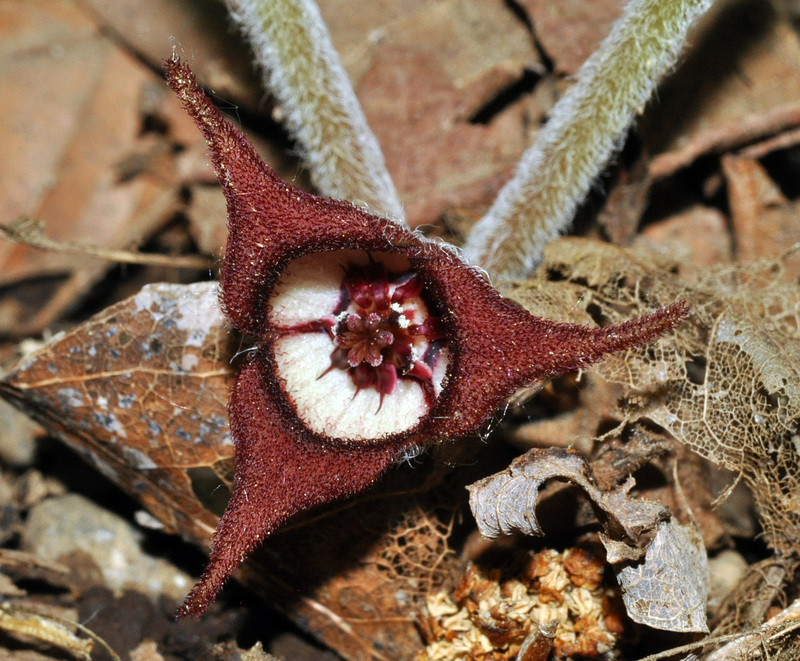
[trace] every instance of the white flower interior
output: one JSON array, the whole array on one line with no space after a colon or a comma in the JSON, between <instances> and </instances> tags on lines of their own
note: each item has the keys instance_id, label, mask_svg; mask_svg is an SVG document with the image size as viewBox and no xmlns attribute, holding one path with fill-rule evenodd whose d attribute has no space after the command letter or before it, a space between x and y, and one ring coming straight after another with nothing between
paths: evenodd
<instances>
[{"instance_id":1,"label":"white flower interior","mask_svg":"<svg viewBox=\"0 0 800 661\"><path fill-rule=\"evenodd\" d=\"M299 418L315 433L345 441L363 442L376 441L413 429L427 413L445 384L449 351L438 333L418 329L430 315L422 296L409 294L407 288L395 293L412 276L409 263L401 256L351 250L310 255L296 260L285 269L270 301L269 320L276 337L273 350L279 378ZM358 363L358 348L373 338L368 330L349 334L346 322L350 315L365 318L370 313L379 314L382 339L390 332L395 341L380 348L380 357ZM362 294L353 298L348 295L347 287ZM371 285L378 292L377 299L362 292L372 292Z\"/></svg>"},{"instance_id":2,"label":"white flower interior","mask_svg":"<svg viewBox=\"0 0 800 661\"><path fill-rule=\"evenodd\" d=\"M371 387L358 391L348 372L340 369L331 369L324 376L317 378L328 364L333 345L326 335L305 333L299 335L281 337L276 344L275 352L280 374L284 380L287 393L291 395L297 414L312 431L329 437L362 441L376 440L391 434L403 432L415 426L428 409L421 386L409 380L399 380L395 392L386 396L382 406L379 392Z\"/></svg>"}]
</instances>

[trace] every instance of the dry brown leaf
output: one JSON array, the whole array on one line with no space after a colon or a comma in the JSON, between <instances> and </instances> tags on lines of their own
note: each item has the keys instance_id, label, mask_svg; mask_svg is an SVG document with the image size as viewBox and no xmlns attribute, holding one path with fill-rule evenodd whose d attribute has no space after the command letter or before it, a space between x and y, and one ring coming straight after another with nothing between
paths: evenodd
<instances>
[{"instance_id":1,"label":"dry brown leaf","mask_svg":"<svg viewBox=\"0 0 800 661\"><path fill-rule=\"evenodd\" d=\"M761 164L754 159L726 154L721 161L726 181L732 221L738 257L741 261L772 257L782 252L788 247L800 243L800 202L788 200L769 176ZM800 257L795 255L788 258L784 264L791 274L800 276Z\"/></svg>"},{"instance_id":2,"label":"dry brown leaf","mask_svg":"<svg viewBox=\"0 0 800 661\"><path fill-rule=\"evenodd\" d=\"M611 186L603 207L598 213L596 222L603 230L611 242L620 245L628 245L636 234L642 216L647 208L652 181L651 176L647 169L647 159L641 153L632 164L622 163L615 173L615 180Z\"/></svg>"},{"instance_id":3,"label":"dry brown leaf","mask_svg":"<svg viewBox=\"0 0 800 661\"><path fill-rule=\"evenodd\" d=\"M774 5L746 0L730 0L717 4L704 23L704 29L692 39L696 45L676 73L661 86L658 103L652 105L643 118L643 136L648 150L657 156L650 162L649 171L656 178L667 176L688 165L701 154L721 152L800 125L800 107L796 101L800 94L800 38L789 22L775 12Z\"/></svg>"},{"instance_id":4,"label":"dry brown leaf","mask_svg":"<svg viewBox=\"0 0 800 661\"><path fill-rule=\"evenodd\" d=\"M516 17L511 9L487 0L445 0L434 5L416 0L399 4L390 0L380 0L367 5L359 4L357 13L351 0L322 0L319 5L336 47L352 80L358 85L362 77L371 67L372 61L384 48L410 50L430 55L444 73L451 87L458 92L462 111L467 117L492 100L506 85L519 79L525 68L541 69L540 59L532 45L524 23Z\"/></svg>"},{"instance_id":5,"label":"dry brown leaf","mask_svg":"<svg viewBox=\"0 0 800 661\"><path fill-rule=\"evenodd\" d=\"M319 638L345 658L357 660L412 658L421 645L414 614L423 610L426 595L454 582L464 563L454 555L449 542L458 518L467 516L464 487L468 469L451 473L448 464L455 456L440 456L421 465L395 467L374 489L360 497L320 510L293 522L270 537L256 559L243 567L245 583L258 589Z\"/></svg>"},{"instance_id":6,"label":"dry brown leaf","mask_svg":"<svg viewBox=\"0 0 800 661\"><path fill-rule=\"evenodd\" d=\"M546 54L552 59L557 72L568 75L574 75L586 58L594 52L601 41L609 32L613 23L621 13L624 3L619 0L606 0L590 2L583 0L568 0L555 3L544 0L521 0L520 4L527 12L532 22L536 36Z\"/></svg>"},{"instance_id":7,"label":"dry brown leaf","mask_svg":"<svg viewBox=\"0 0 800 661\"><path fill-rule=\"evenodd\" d=\"M226 403L232 372L229 362L237 349L218 309L215 284L147 286L137 295L110 308L69 333L54 338L35 354L26 357L0 384L0 393L50 430L56 432L103 473L135 495L170 530L202 544L207 543L216 523L216 516L205 508L194 489L202 489L203 471L215 472L217 479L227 483L231 476L233 447L228 430Z\"/></svg>"},{"instance_id":8,"label":"dry brown leaf","mask_svg":"<svg viewBox=\"0 0 800 661\"><path fill-rule=\"evenodd\" d=\"M4 45L0 65L0 85L4 92L0 101L0 134L7 156L0 174L0 218L6 223L24 215L45 222L51 239L96 244L106 248L128 248L144 240L179 207L178 189L170 173L176 169L175 156L163 147L163 139L143 130L142 99L153 93L160 95L163 85L157 75L100 33L87 11L66 0L49 0L40 3L6 2L0 38ZM30 248L1 242L0 247L0 282L5 285L35 278L52 277L52 287L32 287L30 294L21 293L18 300L7 297L0 308L0 331L37 333L75 303L108 270L108 262L78 256L38 251ZM159 166L138 176L128 177L120 167L127 157L149 155ZM180 117L179 103L164 93L164 104ZM194 135L190 144L201 145L201 137Z\"/></svg>"},{"instance_id":9,"label":"dry brown leaf","mask_svg":"<svg viewBox=\"0 0 800 661\"><path fill-rule=\"evenodd\" d=\"M83 4L92 10L103 29L114 34L116 39L157 69L169 54L173 45L184 51L190 58L193 71L217 94L228 102L242 104L251 111L259 110L263 106L264 98L256 71L252 65L252 54L234 27L223 3L198 2L193 0L150 0L146 3L130 2L105 2L101 0L83 0Z\"/></svg>"},{"instance_id":10,"label":"dry brown leaf","mask_svg":"<svg viewBox=\"0 0 800 661\"><path fill-rule=\"evenodd\" d=\"M596 488L589 466L584 458L574 452L552 449L532 450L518 458L505 470L469 486L471 507L481 533L490 538L515 532L539 536L544 534L537 523L535 511L540 491L545 482L553 479L568 481L581 487L586 492L605 532L600 535L620 585L628 614L634 621L663 630L687 632L708 632L705 616L707 574L705 550L698 535L674 521L667 520L669 515L663 506L652 501L634 499L628 494L634 483L631 477L620 487L606 491ZM654 533L652 541L645 545L646 536Z\"/></svg>"},{"instance_id":11,"label":"dry brown leaf","mask_svg":"<svg viewBox=\"0 0 800 661\"><path fill-rule=\"evenodd\" d=\"M611 384L590 374L582 375L549 383L537 397L536 404L549 413L554 411L558 413L542 416L531 416L517 425L510 426L504 434L505 440L524 451L534 447L553 447L572 448L589 455L594 445L594 438L608 430L608 422L613 420L618 408L616 403L622 392L618 384ZM558 396L563 387L565 401L568 396L575 398L562 402Z\"/></svg>"},{"instance_id":12,"label":"dry brown leaf","mask_svg":"<svg viewBox=\"0 0 800 661\"><path fill-rule=\"evenodd\" d=\"M631 244L635 248L643 248L645 252L659 252L670 257L680 268L680 262L696 266L713 266L731 262L733 257L733 247L727 219L723 214L714 208L698 205L694 205L683 211L644 228Z\"/></svg>"}]
</instances>

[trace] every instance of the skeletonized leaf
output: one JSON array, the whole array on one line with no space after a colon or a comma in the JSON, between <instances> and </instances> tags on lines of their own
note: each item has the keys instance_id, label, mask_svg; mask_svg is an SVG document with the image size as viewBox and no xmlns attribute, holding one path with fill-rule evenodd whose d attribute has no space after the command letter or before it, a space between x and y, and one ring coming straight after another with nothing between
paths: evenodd
<instances>
[{"instance_id":1,"label":"skeletonized leaf","mask_svg":"<svg viewBox=\"0 0 800 661\"><path fill-rule=\"evenodd\" d=\"M626 564L615 568L627 613L634 621L657 629L682 632L709 632L706 621L707 577L706 554L702 544L690 529L673 521L660 523L642 562Z\"/></svg>"},{"instance_id":2,"label":"skeletonized leaf","mask_svg":"<svg viewBox=\"0 0 800 661\"><path fill-rule=\"evenodd\" d=\"M664 337L644 351L612 356L595 369L604 378L623 385L628 392L621 401L624 417L630 421L645 417L661 426L682 443L713 463L740 474L756 499L766 542L782 557L793 557L800 531L800 463L797 440L800 423L800 332L797 320L800 292L788 261L792 251L774 260L707 269L681 265L681 278L669 273L671 267L653 268L651 257L639 257L607 244L572 238L552 242L536 278L510 288L507 295L538 315L558 319L559 310L570 309L570 321L583 311L587 320L593 315L615 322L679 297L689 302L694 312L675 333Z\"/></svg>"}]
</instances>

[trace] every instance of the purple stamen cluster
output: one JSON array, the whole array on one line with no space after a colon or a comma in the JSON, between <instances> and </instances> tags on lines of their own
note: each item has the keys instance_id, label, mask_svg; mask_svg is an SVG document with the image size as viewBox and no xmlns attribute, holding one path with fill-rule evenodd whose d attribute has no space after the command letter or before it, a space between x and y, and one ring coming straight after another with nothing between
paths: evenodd
<instances>
[{"instance_id":1,"label":"purple stamen cluster","mask_svg":"<svg viewBox=\"0 0 800 661\"><path fill-rule=\"evenodd\" d=\"M326 324L336 349L332 352L330 369L348 370L358 391L373 387L382 397L394 393L398 378L409 378L420 382L429 401L433 399L433 365L444 341L438 318L430 314L427 304L422 300L423 284L414 271L391 275L382 263L371 260L367 266L349 265L341 282L342 298L333 315Z\"/></svg>"}]
</instances>

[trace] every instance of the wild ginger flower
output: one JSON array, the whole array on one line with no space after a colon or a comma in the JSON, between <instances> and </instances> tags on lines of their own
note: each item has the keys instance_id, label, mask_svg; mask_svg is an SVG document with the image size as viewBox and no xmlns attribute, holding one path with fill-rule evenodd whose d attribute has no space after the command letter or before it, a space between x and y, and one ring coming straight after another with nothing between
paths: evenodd
<instances>
[{"instance_id":1,"label":"wild ginger flower","mask_svg":"<svg viewBox=\"0 0 800 661\"><path fill-rule=\"evenodd\" d=\"M418 446L474 432L518 387L594 364L608 354L644 344L676 326L689 311L680 300L647 316L600 329L539 319L499 295L478 272L445 247L349 203L310 195L281 180L263 161L241 132L225 119L199 87L190 69L175 56L165 63L166 78L206 138L228 204L229 236L220 282L222 307L233 328L256 339L259 345L236 378L230 394L229 417L235 444L236 468L232 496L215 532L208 567L181 607L179 615L202 615L232 572L263 539L299 511L365 490L397 459Z\"/></svg>"}]
</instances>

